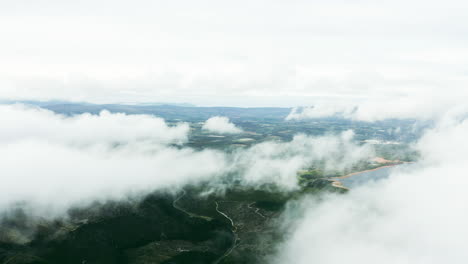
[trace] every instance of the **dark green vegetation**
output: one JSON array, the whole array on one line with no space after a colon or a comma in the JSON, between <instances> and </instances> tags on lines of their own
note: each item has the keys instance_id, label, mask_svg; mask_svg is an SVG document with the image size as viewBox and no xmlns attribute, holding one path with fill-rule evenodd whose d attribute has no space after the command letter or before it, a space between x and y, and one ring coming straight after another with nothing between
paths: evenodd
<instances>
[{"instance_id":1,"label":"dark green vegetation","mask_svg":"<svg viewBox=\"0 0 468 264\"><path fill-rule=\"evenodd\" d=\"M5 242L0 253L0 260L4 263L172 263L172 258L176 259L176 263L208 263L224 253L231 244L232 238L232 230L220 219L214 219L210 221L190 217L172 206L173 199L166 195L158 195L154 194L137 203L111 203L78 209L70 211L70 220L46 221L42 219L32 240L21 245ZM189 252L191 262L183 262Z\"/></svg>"},{"instance_id":2,"label":"dark green vegetation","mask_svg":"<svg viewBox=\"0 0 468 264\"><path fill-rule=\"evenodd\" d=\"M317 193L325 191L344 192L344 189L333 187L328 179L316 177L309 177L303 172L300 176L302 184L300 190L285 192L274 186L266 186L261 190L243 186L228 185L228 189L214 190L207 184L186 187L175 195L164 193L155 193L137 201L96 203L87 207L70 209L67 218L53 220L35 219L33 225L20 208L8 217L4 217L0 230L0 263L47 263L51 264L66 263L110 263L133 264L166 263L264 263L267 256L273 254L276 246L283 238L277 227L277 221L287 202L300 198L305 194Z\"/></svg>"},{"instance_id":3,"label":"dark green vegetation","mask_svg":"<svg viewBox=\"0 0 468 264\"><path fill-rule=\"evenodd\" d=\"M258 190L241 187L227 189L223 194L201 195L207 191L204 187L187 187L175 196L167 194L153 194L138 202L109 202L105 204L97 204L84 208L76 208L69 211L69 219L47 220L37 220L36 231L29 241L18 243L13 236L6 237L7 232L24 225L19 217L3 223L0 234L4 241L0 246L0 263L7 263L125 263L134 264L165 263L262 263L266 256L273 253L276 245L283 238L275 227L277 218L288 201L299 198L303 193L318 191L329 185L325 180L322 186L308 186L297 192L286 192Z\"/></svg>"}]
</instances>

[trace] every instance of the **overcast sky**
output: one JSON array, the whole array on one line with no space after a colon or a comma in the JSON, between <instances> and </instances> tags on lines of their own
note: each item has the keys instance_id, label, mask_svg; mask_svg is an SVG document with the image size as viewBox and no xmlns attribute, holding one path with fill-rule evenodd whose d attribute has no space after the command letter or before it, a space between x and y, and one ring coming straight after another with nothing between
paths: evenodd
<instances>
[{"instance_id":1,"label":"overcast sky","mask_svg":"<svg viewBox=\"0 0 468 264\"><path fill-rule=\"evenodd\" d=\"M276 0L262 1L197 1L173 0L101 1L16 0L0 2L0 99L31 99L44 100L55 99L104 103L111 102L187 102L201 105L266 106L286 106L309 105L321 100L374 100L383 98L450 97L456 98L466 94L468 55L468 2L455 0L441 1L400 0L386 1L307 1L303 0L281 1Z\"/></svg>"}]
</instances>

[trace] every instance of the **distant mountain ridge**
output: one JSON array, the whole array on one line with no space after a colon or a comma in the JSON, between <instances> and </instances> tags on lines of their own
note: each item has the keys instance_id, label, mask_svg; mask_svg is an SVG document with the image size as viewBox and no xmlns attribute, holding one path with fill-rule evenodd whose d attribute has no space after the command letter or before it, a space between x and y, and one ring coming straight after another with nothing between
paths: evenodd
<instances>
[{"instance_id":1,"label":"distant mountain ridge","mask_svg":"<svg viewBox=\"0 0 468 264\"><path fill-rule=\"evenodd\" d=\"M132 105L128 104L103 104L77 103L57 101L46 102L26 101L20 101L16 102L33 105L59 113L67 115L74 115L86 112L96 114L103 110L107 110L114 113L119 112L129 114L146 114L158 116L168 120L197 121L203 121L215 115L224 116L234 120L268 120L275 121L284 120L286 116L290 113L291 108L266 107L252 108L226 107L203 107L191 106L188 104L139 104ZM5 102L8 103L16 103L14 102Z\"/></svg>"}]
</instances>

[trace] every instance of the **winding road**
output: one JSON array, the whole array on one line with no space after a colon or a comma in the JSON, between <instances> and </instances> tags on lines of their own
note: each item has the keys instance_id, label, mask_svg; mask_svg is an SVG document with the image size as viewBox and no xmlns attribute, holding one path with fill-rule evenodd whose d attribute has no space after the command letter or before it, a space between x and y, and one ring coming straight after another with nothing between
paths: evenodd
<instances>
[{"instance_id":1,"label":"winding road","mask_svg":"<svg viewBox=\"0 0 468 264\"><path fill-rule=\"evenodd\" d=\"M237 231L237 227L236 227L234 222L228 215L223 212L219 210L219 205L217 201L214 202L216 206L215 208L217 212L230 221L231 225L231 230L234 236L233 240L232 245L222 256L215 261L214 260L213 264L217 264L219 263L230 254L236 246L237 244L238 236L236 232ZM211 221L213 218L206 216L198 215L191 212L186 211L185 209L181 207L177 204L179 200L183 198L186 194L186 191L182 189L182 194L176 198L173 202L173 207L178 210L183 212L186 214L190 217L195 217L203 219L207 221Z\"/></svg>"},{"instance_id":2,"label":"winding road","mask_svg":"<svg viewBox=\"0 0 468 264\"><path fill-rule=\"evenodd\" d=\"M255 209L254 213L255 211L255 213L263 218L267 218L265 216L260 213L259 212L260 208L254 208L250 207L256 202L253 202L247 205L249 206L246 206L250 209Z\"/></svg>"},{"instance_id":3,"label":"winding road","mask_svg":"<svg viewBox=\"0 0 468 264\"><path fill-rule=\"evenodd\" d=\"M232 230L234 237L232 245L226 252L225 254L224 254L218 259L214 262L213 263L213 264L217 264L219 263L225 258L230 255L237 244L238 236L236 232L237 231L237 227L235 225L233 220L223 212L219 210L219 205L217 201L215 201L216 209L217 212L222 215L226 218L231 222Z\"/></svg>"},{"instance_id":4,"label":"winding road","mask_svg":"<svg viewBox=\"0 0 468 264\"><path fill-rule=\"evenodd\" d=\"M188 215L190 216L188 217L194 217L203 219L207 221L211 221L212 219L211 217L200 215L195 214L191 212L186 211L186 210L178 205L177 202L181 199L186 195L186 191L182 189L182 194L173 201L173 206L174 208L183 212Z\"/></svg>"}]
</instances>

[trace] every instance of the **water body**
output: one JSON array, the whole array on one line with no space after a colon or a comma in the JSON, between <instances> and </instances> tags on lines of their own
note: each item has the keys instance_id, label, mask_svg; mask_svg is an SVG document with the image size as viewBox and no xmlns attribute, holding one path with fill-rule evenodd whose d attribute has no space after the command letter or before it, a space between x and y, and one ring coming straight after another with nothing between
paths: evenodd
<instances>
[{"instance_id":1,"label":"water body","mask_svg":"<svg viewBox=\"0 0 468 264\"><path fill-rule=\"evenodd\" d=\"M363 172L356 174L346 178L338 179L344 186L351 189L360 186L373 182L377 182L387 178L394 172L404 169L412 164L402 164L398 165L389 167L383 167L379 169L371 171Z\"/></svg>"}]
</instances>

